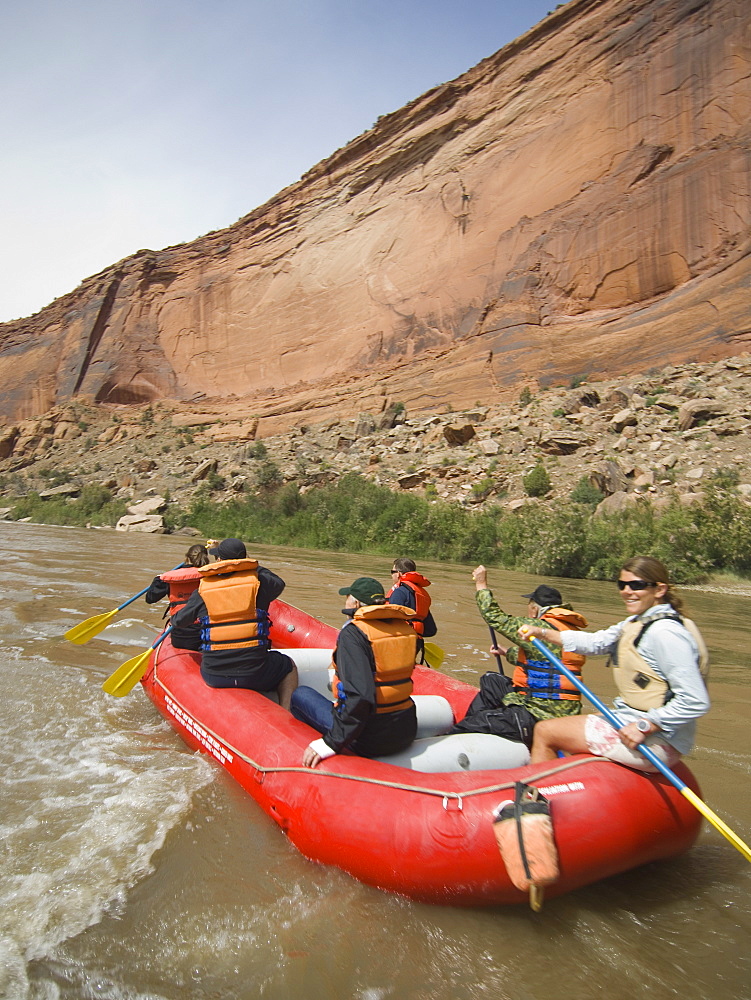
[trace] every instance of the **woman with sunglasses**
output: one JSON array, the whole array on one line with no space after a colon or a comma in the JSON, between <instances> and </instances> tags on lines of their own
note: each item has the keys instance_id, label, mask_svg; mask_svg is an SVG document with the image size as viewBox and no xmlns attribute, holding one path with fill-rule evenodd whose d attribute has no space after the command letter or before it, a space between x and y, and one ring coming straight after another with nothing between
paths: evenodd
<instances>
[{"instance_id":1,"label":"woman with sunglasses","mask_svg":"<svg viewBox=\"0 0 751 1000\"><path fill-rule=\"evenodd\" d=\"M708 671L708 653L695 624L681 614L682 602L672 590L665 565L652 557L638 556L627 561L621 569L617 583L629 617L607 629L593 633L525 627L525 639L532 634L548 643L562 645L564 651L592 655L609 654L619 695L614 701L615 713L623 727L617 731L600 715L581 715L537 722L531 756L532 764L554 759L559 751L569 754L590 752L642 770L656 770L637 748L644 741L670 768L694 745L696 720L708 711L710 704L704 678Z\"/></svg>"}]
</instances>

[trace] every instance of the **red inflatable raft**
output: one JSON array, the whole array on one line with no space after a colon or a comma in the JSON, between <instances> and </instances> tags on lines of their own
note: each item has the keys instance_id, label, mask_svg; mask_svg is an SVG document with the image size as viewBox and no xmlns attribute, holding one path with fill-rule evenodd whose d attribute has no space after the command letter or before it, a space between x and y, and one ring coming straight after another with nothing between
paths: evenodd
<instances>
[{"instance_id":1,"label":"red inflatable raft","mask_svg":"<svg viewBox=\"0 0 751 1000\"><path fill-rule=\"evenodd\" d=\"M493 812L499 804L512 798L516 781L535 785L549 800L561 877L546 889L547 896L558 895L642 864L678 855L691 847L699 832L702 817L678 791L660 775L647 775L599 758L581 755L542 765L516 767L509 770L465 770L425 773L391 763L341 754L328 759L312 770L300 766L303 749L318 735L260 693L236 689L210 690L200 678L198 654L173 650L168 638L156 649L143 683L147 694L189 746L212 755L270 815L307 859L341 868L367 884L427 902L459 905L522 903L528 896L513 886L498 850L493 828ZM337 630L278 600L271 605L273 645L277 648L333 648ZM425 667L415 668L415 694L444 697L456 717L462 717L475 692L473 687ZM698 794L698 786L685 766L678 764L675 772Z\"/></svg>"}]
</instances>

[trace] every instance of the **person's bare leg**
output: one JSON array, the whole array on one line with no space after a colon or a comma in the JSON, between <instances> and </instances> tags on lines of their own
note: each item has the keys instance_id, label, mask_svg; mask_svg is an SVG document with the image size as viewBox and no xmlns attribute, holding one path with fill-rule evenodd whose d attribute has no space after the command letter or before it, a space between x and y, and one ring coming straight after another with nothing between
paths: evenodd
<instances>
[{"instance_id":1,"label":"person's bare leg","mask_svg":"<svg viewBox=\"0 0 751 1000\"><path fill-rule=\"evenodd\" d=\"M579 715L541 721L536 724L533 731L533 744L531 750L531 763L538 763L555 759L559 750L569 754L586 752L585 727L586 716Z\"/></svg>"},{"instance_id":2,"label":"person's bare leg","mask_svg":"<svg viewBox=\"0 0 751 1000\"><path fill-rule=\"evenodd\" d=\"M293 665L293 670L284 677L277 689L279 705L289 712L292 694L298 685L298 673L297 666Z\"/></svg>"}]
</instances>

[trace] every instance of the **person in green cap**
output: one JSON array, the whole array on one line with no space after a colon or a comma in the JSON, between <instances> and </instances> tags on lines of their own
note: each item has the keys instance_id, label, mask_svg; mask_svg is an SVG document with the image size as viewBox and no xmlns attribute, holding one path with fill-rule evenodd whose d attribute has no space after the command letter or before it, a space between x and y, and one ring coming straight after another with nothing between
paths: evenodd
<instances>
[{"instance_id":1,"label":"person in green cap","mask_svg":"<svg viewBox=\"0 0 751 1000\"><path fill-rule=\"evenodd\" d=\"M387 604L382 585L371 577L361 577L338 592L347 598L343 612L349 619L340 631L333 655L334 676L332 680L333 702L312 688L301 684L292 695L291 713L323 735L306 746L302 760L303 766L314 767L322 760L346 750L365 757L379 757L398 752L412 743L417 731L416 709L412 697L412 674L422 642L410 623L416 613L405 607Z\"/></svg>"}]
</instances>

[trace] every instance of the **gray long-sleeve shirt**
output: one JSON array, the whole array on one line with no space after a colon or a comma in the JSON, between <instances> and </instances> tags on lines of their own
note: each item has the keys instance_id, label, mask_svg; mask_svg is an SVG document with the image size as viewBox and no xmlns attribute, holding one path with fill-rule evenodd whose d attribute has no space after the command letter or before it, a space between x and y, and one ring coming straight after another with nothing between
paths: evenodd
<instances>
[{"instance_id":1,"label":"gray long-sleeve shirt","mask_svg":"<svg viewBox=\"0 0 751 1000\"><path fill-rule=\"evenodd\" d=\"M681 754L689 752L695 740L696 720L708 711L710 702L706 686L699 670L699 651L695 640L684 626L674 621L661 619L648 629L638 647L639 652L651 668L668 682L673 695L665 705L643 712L631 708L618 696L614 701L615 713L621 723L626 724L645 717L661 728L663 737ZM564 651L589 655L609 654L616 648L624 626L635 618L631 617L599 632L564 631L560 633ZM657 613L676 614L668 603L651 607L639 620L645 620Z\"/></svg>"}]
</instances>

